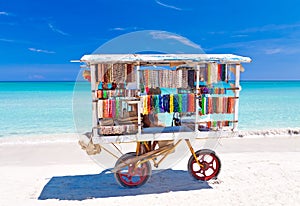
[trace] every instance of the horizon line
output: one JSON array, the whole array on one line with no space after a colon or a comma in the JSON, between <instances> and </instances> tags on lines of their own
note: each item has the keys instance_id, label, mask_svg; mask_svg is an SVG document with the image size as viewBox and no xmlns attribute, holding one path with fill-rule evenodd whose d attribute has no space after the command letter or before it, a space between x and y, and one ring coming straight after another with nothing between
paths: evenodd
<instances>
[{"instance_id":1,"label":"horizon line","mask_svg":"<svg viewBox=\"0 0 300 206\"><path fill-rule=\"evenodd\" d=\"M0 83L18 82L88 82L84 80L81 81L71 80L35 80L37 81L33 80L20 80L22 81L18 80L0 80ZM244 80L240 80L240 82L247 81L258 81L256 82L263 81L292 81L290 82L295 81L300 81L300 79L242 79ZM233 80L228 80L231 81L235 81Z\"/></svg>"}]
</instances>

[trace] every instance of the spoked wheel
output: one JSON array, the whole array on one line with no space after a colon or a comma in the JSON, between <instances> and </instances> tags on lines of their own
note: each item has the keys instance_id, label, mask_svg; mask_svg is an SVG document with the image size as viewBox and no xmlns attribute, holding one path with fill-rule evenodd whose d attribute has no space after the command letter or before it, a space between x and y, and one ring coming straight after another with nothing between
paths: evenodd
<instances>
[{"instance_id":1,"label":"spoked wheel","mask_svg":"<svg viewBox=\"0 0 300 206\"><path fill-rule=\"evenodd\" d=\"M145 161L147 162L139 163L140 162L130 163L131 164L125 166L118 171L114 174L116 180L121 186L126 187L132 188L141 186L146 183L149 179L151 175L152 171L150 161ZM124 163L124 161L130 161L130 159L132 159L136 157L136 153L132 152L131 153L127 153L120 157L117 162L116 161L115 167L122 163Z\"/></svg>"},{"instance_id":2,"label":"spoked wheel","mask_svg":"<svg viewBox=\"0 0 300 206\"><path fill-rule=\"evenodd\" d=\"M197 158L202 166L199 165L195 159L193 155L192 154L188 162L188 170L191 175L196 179L204 181L207 181L213 178L216 178L220 171L221 167L221 163L214 151L206 149L202 150L199 150L195 153L197 157Z\"/></svg>"}]
</instances>

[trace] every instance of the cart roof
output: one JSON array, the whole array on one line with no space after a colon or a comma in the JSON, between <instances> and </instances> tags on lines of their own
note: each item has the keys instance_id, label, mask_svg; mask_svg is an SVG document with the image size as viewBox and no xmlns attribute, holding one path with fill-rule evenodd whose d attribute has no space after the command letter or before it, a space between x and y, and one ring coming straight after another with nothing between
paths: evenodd
<instances>
[{"instance_id":1,"label":"cart roof","mask_svg":"<svg viewBox=\"0 0 300 206\"><path fill-rule=\"evenodd\" d=\"M185 64L192 64L211 63L215 62L216 63L230 63L235 64L244 63L248 63L252 61L250 57L245 57L232 54L92 54L88 55L84 55L80 60L80 62L84 62L88 64L115 63L128 63L145 65L160 64L180 63Z\"/></svg>"}]
</instances>

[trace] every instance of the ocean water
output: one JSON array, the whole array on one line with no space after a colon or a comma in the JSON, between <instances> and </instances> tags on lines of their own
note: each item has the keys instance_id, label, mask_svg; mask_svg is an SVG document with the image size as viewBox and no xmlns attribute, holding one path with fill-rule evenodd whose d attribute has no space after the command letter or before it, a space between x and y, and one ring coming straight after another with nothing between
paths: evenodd
<instances>
[{"instance_id":1,"label":"ocean water","mask_svg":"<svg viewBox=\"0 0 300 206\"><path fill-rule=\"evenodd\" d=\"M20 136L36 134L68 133L75 132L74 127L72 111L72 101L74 82L3 82L0 85L0 136Z\"/></svg>"},{"instance_id":2,"label":"ocean water","mask_svg":"<svg viewBox=\"0 0 300 206\"><path fill-rule=\"evenodd\" d=\"M90 131L91 127L91 106L90 99L89 84L84 82L0 82L0 137L15 136L21 136L45 134L54 134L82 132ZM300 81L241 81L242 89L240 94L239 127L240 130L263 130L285 128L300 128Z\"/></svg>"},{"instance_id":3,"label":"ocean water","mask_svg":"<svg viewBox=\"0 0 300 206\"><path fill-rule=\"evenodd\" d=\"M268 129L291 128L300 128L300 112L299 108L300 104L300 81L245 81L241 82L242 90L240 93L239 116L239 130L255 130Z\"/></svg>"}]
</instances>

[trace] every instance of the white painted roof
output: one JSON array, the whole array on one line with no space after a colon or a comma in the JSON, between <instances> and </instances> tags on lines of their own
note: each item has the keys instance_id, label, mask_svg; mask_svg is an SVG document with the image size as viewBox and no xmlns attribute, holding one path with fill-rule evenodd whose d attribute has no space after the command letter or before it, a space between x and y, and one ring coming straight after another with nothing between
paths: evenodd
<instances>
[{"instance_id":1,"label":"white painted roof","mask_svg":"<svg viewBox=\"0 0 300 206\"><path fill-rule=\"evenodd\" d=\"M214 62L219 63L248 63L252 61L250 57L245 57L232 54L92 54L88 55L84 55L80 61L88 64L109 63L135 63L156 64L154 63L161 64L166 64L174 62L184 62L188 64L191 63L210 63Z\"/></svg>"}]
</instances>

